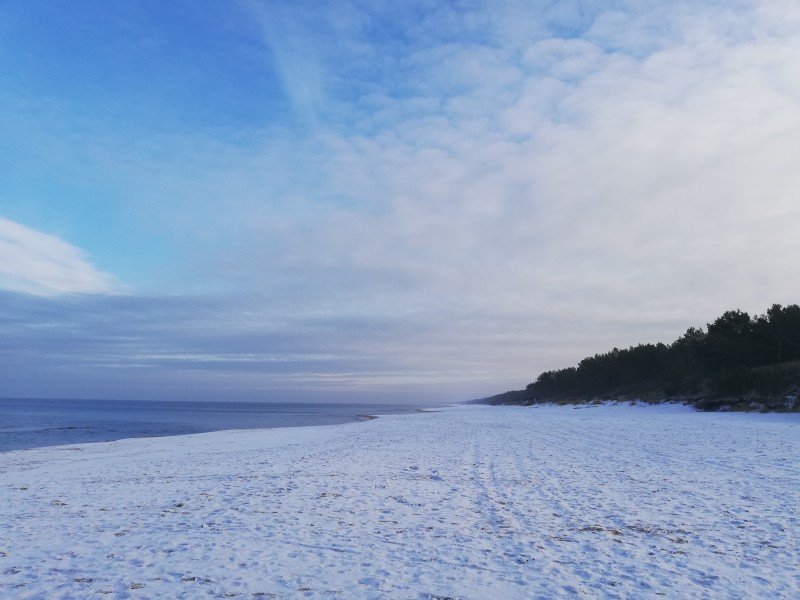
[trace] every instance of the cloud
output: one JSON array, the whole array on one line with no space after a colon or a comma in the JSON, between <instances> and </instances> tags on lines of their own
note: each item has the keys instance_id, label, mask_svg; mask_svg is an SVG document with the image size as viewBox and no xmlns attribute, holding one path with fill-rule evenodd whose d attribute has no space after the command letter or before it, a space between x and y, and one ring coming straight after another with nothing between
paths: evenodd
<instances>
[{"instance_id":1,"label":"cloud","mask_svg":"<svg viewBox=\"0 0 800 600\"><path fill-rule=\"evenodd\" d=\"M283 91L293 108L295 117L304 125L315 126L321 113L330 112L332 104L342 99L335 96L333 87L337 84L334 71L339 65L338 61L356 58L363 54L365 48L356 43L353 33L362 26L365 15L354 4L346 2L333 4L318 2L295 5L270 1L263 2L249 1L244 4L262 32L262 39L269 53L270 65L282 83Z\"/></svg>"},{"instance_id":2,"label":"cloud","mask_svg":"<svg viewBox=\"0 0 800 600\"><path fill-rule=\"evenodd\" d=\"M36 231L10 220L0 217L0 288L40 296L56 296L74 294L108 294L115 293L120 290L112 277L96 269L81 250L52 235Z\"/></svg>"}]
</instances>

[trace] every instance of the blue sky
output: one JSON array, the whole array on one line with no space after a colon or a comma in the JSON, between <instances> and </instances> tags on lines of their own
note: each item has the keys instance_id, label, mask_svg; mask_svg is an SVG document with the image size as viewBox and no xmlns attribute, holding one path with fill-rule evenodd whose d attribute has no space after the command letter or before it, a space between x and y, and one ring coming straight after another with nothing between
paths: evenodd
<instances>
[{"instance_id":1,"label":"blue sky","mask_svg":"<svg viewBox=\"0 0 800 600\"><path fill-rule=\"evenodd\" d=\"M544 369L566 366L588 354L643 341L668 340L732 307L763 312L772 302L797 303L800 284L795 257L800 224L800 95L800 6L789 0L717 2L546 1L446 2L73 2L57 7L51 2L5 0L0 5L0 285L3 335L0 395L145 398L318 399L469 398L524 385Z\"/></svg>"}]
</instances>

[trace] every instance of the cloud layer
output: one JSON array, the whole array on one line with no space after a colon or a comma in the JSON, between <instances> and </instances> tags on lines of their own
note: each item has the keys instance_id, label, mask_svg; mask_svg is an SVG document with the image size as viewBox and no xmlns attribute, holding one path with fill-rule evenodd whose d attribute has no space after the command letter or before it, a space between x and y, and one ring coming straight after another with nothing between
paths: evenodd
<instances>
[{"instance_id":1,"label":"cloud layer","mask_svg":"<svg viewBox=\"0 0 800 600\"><path fill-rule=\"evenodd\" d=\"M252 224L268 243L261 246L265 261L281 283L313 273L325 293L325 305L341 312L405 312L411 324L433 312L446 324L479 315L500 340L512 329L528 339L528 359L509 348L490 347L521 370L526 363L553 365L605 347L674 336L680 328L733 306L762 311L771 301L793 302L800 292L793 256L800 211L795 195L800 175L793 165L800 149L799 59L798 8L791 2L676 4L661 8L625 6L595 14L553 9L543 19L517 20L520 6L508 2L495 11L434 11L405 30L413 44L392 49L383 59L392 64L392 75L382 87L350 104L347 122L359 122L360 134L341 129L342 115L319 115L335 121L318 135L327 175L324 198L342 198L340 205L314 203L314 190L309 191L308 209L287 222L256 211ZM475 327L475 318L459 343L486 343ZM552 324L569 335L546 335ZM575 37L554 35L569 28Z\"/></svg>"}]
</instances>

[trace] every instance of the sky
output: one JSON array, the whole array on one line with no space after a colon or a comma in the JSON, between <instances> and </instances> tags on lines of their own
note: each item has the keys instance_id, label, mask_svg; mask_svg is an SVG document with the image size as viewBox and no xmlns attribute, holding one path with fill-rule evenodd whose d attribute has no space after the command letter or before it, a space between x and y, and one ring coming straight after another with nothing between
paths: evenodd
<instances>
[{"instance_id":1,"label":"sky","mask_svg":"<svg viewBox=\"0 0 800 600\"><path fill-rule=\"evenodd\" d=\"M543 371L572 365L585 356L643 342L673 341L690 326L703 326L728 308L763 313L771 304L800 302L800 5L796 0L590 0L229 1L0 0L0 396L204 400L460 401L523 387Z\"/></svg>"}]
</instances>

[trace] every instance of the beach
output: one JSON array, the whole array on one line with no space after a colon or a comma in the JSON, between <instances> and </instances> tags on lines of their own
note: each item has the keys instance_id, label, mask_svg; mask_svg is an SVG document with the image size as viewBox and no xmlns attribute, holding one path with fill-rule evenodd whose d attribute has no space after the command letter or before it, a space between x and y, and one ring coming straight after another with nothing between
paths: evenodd
<instances>
[{"instance_id":1,"label":"beach","mask_svg":"<svg viewBox=\"0 0 800 600\"><path fill-rule=\"evenodd\" d=\"M351 424L283 429L229 431L34 449L0 453L0 598L493 598L797 598L800 592L800 415L699 413L681 405L578 407L456 407L434 412L388 416Z\"/></svg>"}]
</instances>

